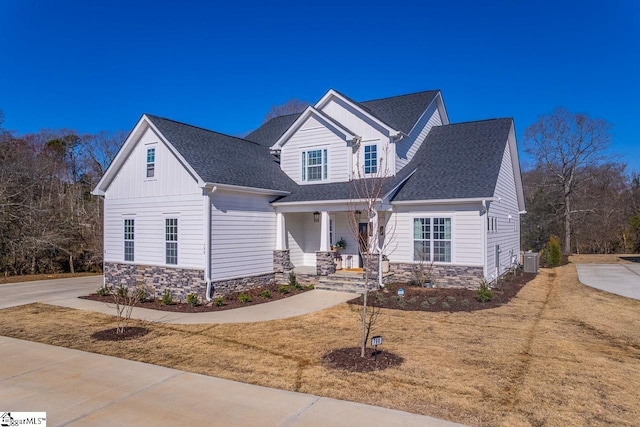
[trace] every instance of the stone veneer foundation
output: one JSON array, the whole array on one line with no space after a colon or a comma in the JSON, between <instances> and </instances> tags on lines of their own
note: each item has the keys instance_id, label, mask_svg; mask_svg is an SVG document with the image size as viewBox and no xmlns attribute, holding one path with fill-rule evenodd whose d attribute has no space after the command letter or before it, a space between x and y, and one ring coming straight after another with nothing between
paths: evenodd
<instances>
[{"instance_id":1,"label":"stone veneer foundation","mask_svg":"<svg viewBox=\"0 0 640 427\"><path fill-rule=\"evenodd\" d=\"M290 258L290 250L273 250L273 269L275 273L281 273L292 269Z\"/></svg>"},{"instance_id":2,"label":"stone veneer foundation","mask_svg":"<svg viewBox=\"0 0 640 427\"><path fill-rule=\"evenodd\" d=\"M189 293L193 293L197 295L204 301L206 297L207 286L204 277L204 271L177 268L105 262L104 268L105 284L113 288L123 285L133 290L138 282L143 282L157 298L161 298L166 289L170 292L175 300L184 301ZM274 272L260 275L216 281L212 281L213 297L221 296L231 293L244 291L254 288L270 285L275 279Z\"/></svg>"},{"instance_id":3,"label":"stone veneer foundation","mask_svg":"<svg viewBox=\"0 0 640 427\"><path fill-rule=\"evenodd\" d=\"M206 284L204 280L204 271L178 268L154 266L104 262L104 267L105 285L113 287L117 287L123 285L133 289L137 283L142 282L154 292L156 298L161 298L165 290L170 291L174 299L184 301L189 293L194 293L203 299L206 292Z\"/></svg>"},{"instance_id":4,"label":"stone veneer foundation","mask_svg":"<svg viewBox=\"0 0 640 427\"><path fill-rule=\"evenodd\" d=\"M447 265L434 265L432 272L432 284L436 287L462 287L476 289L479 287L480 283L484 276L482 267ZM394 281L410 282L414 276L413 271L417 264L409 263L390 263L390 273L392 273Z\"/></svg>"}]
</instances>

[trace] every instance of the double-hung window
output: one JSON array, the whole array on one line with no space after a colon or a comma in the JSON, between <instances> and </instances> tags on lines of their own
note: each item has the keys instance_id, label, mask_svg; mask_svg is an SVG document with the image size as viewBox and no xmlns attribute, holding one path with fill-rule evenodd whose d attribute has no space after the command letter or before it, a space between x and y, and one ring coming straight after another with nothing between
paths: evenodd
<instances>
[{"instance_id":1,"label":"double-hung window","mask_svg":"<svg viewBox=\"0 0 640 427\"><path fill-rule=\"evenodd\" d=\"M414 261L451 262L451 218L414 218L413 236L414 254Z\"/></svg>"},{"instance_id":2,"label":"double-hung window","mask_svg":"<svg viewBox=\"0 0 640 427\"><path fill-rule=\"evenodd\" d=\"M166 264L176 265L178 262L178 218L165 218L165 242Z\"/></svg>"},{"instance_id":3,"label":"double-hung window","mask_svg":"<svg viewBox=\"0 0 640 427\"><path fill-rule=\"evenodd\" d=\"M124 261L134 262L134 236L135 228L134 219L124 219Z\"/></svg>"},{"instance_id":4,"label":"double-hung window","mask_svg":"<svg viewBox=\"0 0 640 427\"><path fill-rule=\"evenodd\" d=\"M151 178L155 176L155 148L148 148L147 150L146 161L146 176L147 178Z\"/></svg>"},{"instance_id":5,"label":"double-hung window","mask_svg":"<svg viewBox=\"0 0 640 427\"><path fill-rule=\"evenodd\" d=\"M328 157L327 149L319 149L317 150L311 150L302 152L302 181L317 181L326 180L328 175Z\"/></svg>"},{"instance_id":6,"label":"double-hung window","mask_svg":"<svg viewBox=\"0 0 640 427\"><path fill-rule=\"evenodd\" d=\"M377 150L377 145L374 144L370 145L364 145L364 174L377 174L378 165Z\"/></svg>"}]
</instances>

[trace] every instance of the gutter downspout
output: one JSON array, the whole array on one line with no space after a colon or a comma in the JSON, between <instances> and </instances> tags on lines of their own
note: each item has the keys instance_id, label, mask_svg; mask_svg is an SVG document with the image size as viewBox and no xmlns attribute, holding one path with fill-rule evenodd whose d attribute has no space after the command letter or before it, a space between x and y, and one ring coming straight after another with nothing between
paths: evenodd
<instances>
[{"instance_id":1,"label":"gutter downspout","mask_svg":"<svg viewBox=\"0 0 640 427\"><path fill-rule=\"evenodd\" d=\"M484 279L486 280L488 275L487 254L488 249L487 244L487 224L486 226L487 220L488 210L486 200L482 200L482 208L484 220L481 222L483 241L483 267Z\"/></svg>"},{"instance_id":2,"label":"gutter downspout","mask_svg":"<svg viewBox=\"0 0 640 427\"><path fill-rule=\"evenodd\" d=\"M212 300L211 294L212 292L211 275L211 238L212 234L211 207L211 200L209 196L213 194L218 189L215 185L208 193L205 187L205 206L204 223L206 226L205 246L204 279L207 285L205 296L208 302Z\"/></svg>"}]
</instances>

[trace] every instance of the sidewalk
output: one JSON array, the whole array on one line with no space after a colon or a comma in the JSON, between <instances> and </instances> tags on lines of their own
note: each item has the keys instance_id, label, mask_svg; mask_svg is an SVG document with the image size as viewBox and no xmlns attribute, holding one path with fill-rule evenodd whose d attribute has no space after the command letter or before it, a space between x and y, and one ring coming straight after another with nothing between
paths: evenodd
<instances>
[{"instance_id":1,"label":"sidewalk","mask_svg":"<svg viewBox=\"0 0 640 427\"><path fill-rule=\"evenodd\" d=\"M384 408L230 381L118 358L14 339L0 336L2 359L0 366L0 401L3 411L46 411L48 426L107 426L120 425L143 426L173 425L250 426L415 426L452 427L461 425L429 417Z\"/></svg>"}]
</instances>

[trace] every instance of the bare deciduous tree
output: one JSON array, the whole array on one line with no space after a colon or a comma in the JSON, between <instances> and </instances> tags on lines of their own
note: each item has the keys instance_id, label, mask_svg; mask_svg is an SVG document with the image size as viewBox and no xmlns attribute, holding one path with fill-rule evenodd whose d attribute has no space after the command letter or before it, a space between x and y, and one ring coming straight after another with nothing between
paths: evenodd
<instances>
[{"instance_id":1,"label":"bare deciduous tree","mask_svg":"<svg viewBox=\"0 0 640 427\"><path fill-rule=\"evenodd\" d=\"M356 146L354 171L349 204L349 227L352 235L356 241L363 260L365 284L360 318L361 324L361 357L365 357L368 336L375 322L380 316L367 314L368 306L368 295L373 280L382 287L382 257L393 242L395 234L395 225L390 222L386 215L388 202L385 198L389 185L390 173L388 162L394 160L388 158L388 148L380 153L376 152L375 163L371 156L365 161L361 146ZM374 278L370 272L375 270L379 274Z\"/></svg>"},{"instance_id":2,"label":"bare deciduous tree","mask_svg":"<svg viewBox=\"0 0 640 427\"><path fill-rule=\"evenodd\" d=\"M564 254L571 254L574 219L574 210L575 192L589 177L589 167L597 166L608 159L607 149L611 142L611 124L602 119L592 118L584 114L570 112L563 108L559 108L549 115L543 116L525 131L525 141L527 152L534 156L539 164L547 170L553 178L553 184L561 191L563 208L562 213L564 229Z\"/></svg>"},{"instance_id":3,"label":"bare deciduous tree","mask_svg":"<svg viewBox=\"0 0 640 427\"><path fill-rule=\"evenodd\" d=\"M279 116L291 114L300 113L306 109L310 104L308 101L303 101L293 98L281 105L272 106L262 122L265 123L271 119Z\"/></svg>"}]
</instances>

